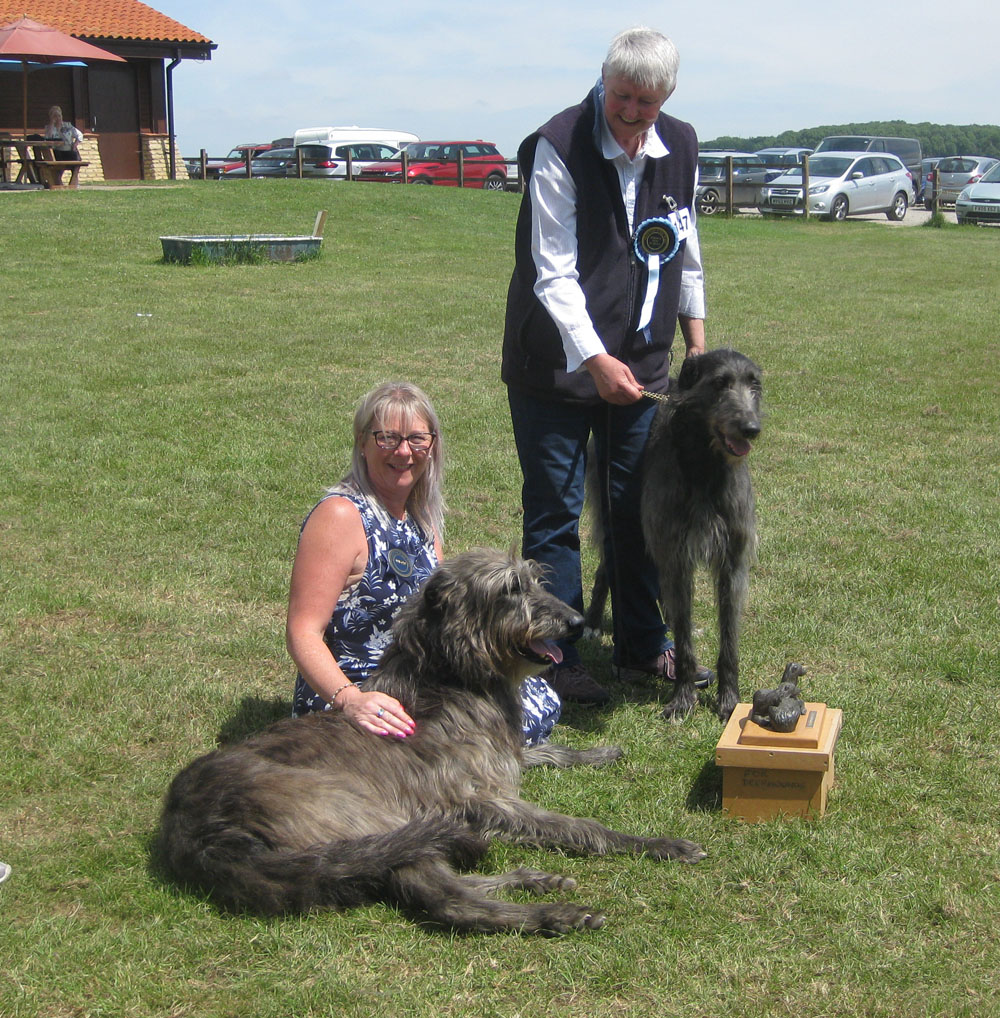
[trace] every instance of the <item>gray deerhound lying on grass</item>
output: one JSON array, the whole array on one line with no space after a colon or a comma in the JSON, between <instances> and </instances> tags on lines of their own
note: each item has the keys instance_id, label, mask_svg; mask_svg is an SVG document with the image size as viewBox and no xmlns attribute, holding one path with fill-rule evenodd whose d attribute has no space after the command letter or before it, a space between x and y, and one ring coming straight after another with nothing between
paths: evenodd
<instances>
[{"instance_id":1,"label":"gray deerhound lying on grass","mask_svg":"<svg viewBox=\"0 0 1000 1018\"><path fill-rule=\"evenodd\" d=\"M597 822L549 812L519 797L520 774L531 752L523 750L519 682L561 656L554 642L580 630L582 617L542 588L537 565L492 551L471 551L444 562L400 612L392 641L371 684L401 700L416 722L416 733L404 739L383 739L357 729L337 711L281 722L242 743L216 750L194 761L173 780L162 814L160 840L162 860L178 879L204 889L225 907L274 914L386 901L437 924L465 930L551 932L602 926L605 917L582 905L506 903L489 896L500 888L517 888L539 894L576 886L570 878L524 868L495 877L456 872L479 861L493 837L592 854L619 852L697 863L706 853L690 841L637 837L610 830ZM543 747L535 763L604 762L619 751Z\"/></svg>"},{"instance_id":2,"label":"gray deerhound lying on grass","mask_svg":"<svg viewBox=\"0 0 1000 1018\"><path fill-rule=\"evenodd\" d=\"M682 716L696 705L695 673L697 668L692 641L693 574L698 564L709 565L715 579L719 626L718 687L718 715L725 722L739 701L738 666L739 625L747 588L749 564L756 548L756 524L753 491L746 460L753 440L760 434L761 370L752 360L732 350L718 349L685 360L669 399L656 413L645 455L642 506L643 529L647 547L658 567L664 613L674 635L676 678L674 694L664 711L665 717Z\"/></svg>"}]
</instances>

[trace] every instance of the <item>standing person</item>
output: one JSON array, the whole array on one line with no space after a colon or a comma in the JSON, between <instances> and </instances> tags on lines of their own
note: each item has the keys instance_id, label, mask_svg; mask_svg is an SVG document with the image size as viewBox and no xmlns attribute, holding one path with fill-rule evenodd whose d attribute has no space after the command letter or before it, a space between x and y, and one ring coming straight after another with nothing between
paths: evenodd
<instances>
[{"instance_id":1,"label":"standing person","mask_svg":"<svg viewBox=\"0 0 1000 1018\"><path fill-rule=\"evenodd\" d=\"M550 566L548 588L572 607L583 610L578 524L584 501L584 473L588 440L593 436L602 491L606 559L613 603L614 666L672 679L672 651L659 610L657 573L645 550L640 519L640 463L656 407L641 391L667 392L672 342L679 321L688 357L704 352L704 283L693 209L698 147L693 127L660 111L675 88L678 54L671 40L648 27L621 32L612 41L597 84L580 104L562 111L523 141L517 159L527 185L516 226L515 266L508 293L502 367L523 478L523 555ZM563 699L602 703L609 695L586 671L574 646L564 646L564 661L547 677Z\"/></svg>"},{"instance_id":2,"label":"standing person","mask_svg":"<svg viewBox=\"0 0 1000 1018\"><path fill-rule=\"evenodd\" d=\"M442 491L444 453L439 420L425 393L410 383L387 383L375 388L361 400L354 417L354 443L351 471L314 507L303 525L293 567L286 627L287 648L298 669L292 712L297 716L320 710L340 709L359 728L377 735L404 738L414 731L414 720L394 697L365 687L390 641L392 620L405 600L418 590L442 557L444 506ZM522 688L525 739L530 745L544 740L550 733L562 709L557 696L543 679L529 679Z\"/></svg>"},{"instance_id":3,"label":"standing person","mask_svg":"<svg viewBox=\"0 0 1000 1018\"><path fill-rule=\"evenodd\" d=\"M83 141L84 136L74 125L63 120L61 108L53 105L49 110L49 119L45 129L45 139L57 142L53 147L54 156L58 160L79 160L79 143Z\"/></svg>"}]
</instances>

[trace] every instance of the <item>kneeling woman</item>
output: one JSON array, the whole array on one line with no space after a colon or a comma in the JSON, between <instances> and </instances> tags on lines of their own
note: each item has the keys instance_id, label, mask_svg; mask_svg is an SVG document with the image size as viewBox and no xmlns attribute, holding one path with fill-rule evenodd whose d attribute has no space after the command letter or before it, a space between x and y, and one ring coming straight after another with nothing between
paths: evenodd
<instances>
[{"instance_id":1,"label":"kneeling woman","mask_svg":"<svg viewBox=\"0 0 1000 1018\"><path fill-rule=\"evenodd\" d=\"M409 383L385 383L365 395L354 417L354 445L351 470L312 510L302 527L292 573L286 631L287 647L298 669L292 709L296 717L317 710L340 709L357 727L378 735L404 738L414 731L414 723L402 704L387 694L361 686L374 671L391 638L391 624L402 603L419 588L441 558L444 504L442 494L443 446L438 419L425 393ZM522 686L525 741L530 745L546 740L560 714L560 699L542 678L530 678Z\"/></svg>"}]
</instances>

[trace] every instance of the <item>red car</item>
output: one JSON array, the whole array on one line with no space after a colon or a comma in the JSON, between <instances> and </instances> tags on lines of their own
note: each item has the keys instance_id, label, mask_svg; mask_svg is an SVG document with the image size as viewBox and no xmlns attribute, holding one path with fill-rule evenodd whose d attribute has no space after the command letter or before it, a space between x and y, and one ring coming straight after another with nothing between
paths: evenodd
<instances>
[{"instance_id":1,"label":"red car","mask_svg":"<svg viewBox=\"0 0 1000 1018\"><path fill-rule=\"evenodd\" d=\"M403 147L408 161L406 183L447 185L458 186L458 154L462 153L464 186L501 191L506 188L507 174L506 162L493 143L478 141L436 141L411 143ZM358 175L358 179L402 183L402 160L391 160L369 164Z\"/></svg>"}]
</instances>

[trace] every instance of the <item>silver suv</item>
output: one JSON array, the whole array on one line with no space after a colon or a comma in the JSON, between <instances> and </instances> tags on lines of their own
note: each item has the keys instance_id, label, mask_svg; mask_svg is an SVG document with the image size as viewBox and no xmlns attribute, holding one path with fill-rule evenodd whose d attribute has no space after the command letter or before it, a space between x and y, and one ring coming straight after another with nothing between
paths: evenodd
<instances>
[{"instance_id":1,"label":"silver suv","mask_svg":"<svg viewBox=\"0 0 1000 1018\"><path fill-rule=\"evenodd\" d=\"M386 144L376 143L355 143L308 143L296 146L302 153L302 177L318 177L340 179L346 179L348 155L350 154L352 165L352 173L355 177L374 162L399 158L398 150ZM288 170L288 176L298 176L297 160L293 160Z\"/></svg>"}]
</instances>

